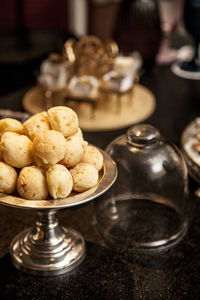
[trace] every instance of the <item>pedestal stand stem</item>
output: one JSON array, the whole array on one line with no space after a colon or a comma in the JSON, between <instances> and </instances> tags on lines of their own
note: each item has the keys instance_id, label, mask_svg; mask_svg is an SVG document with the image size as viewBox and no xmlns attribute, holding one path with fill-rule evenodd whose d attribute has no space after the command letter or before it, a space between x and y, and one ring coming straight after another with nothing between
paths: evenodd
<instances>
[{"instance_id":1,"label":"pedestal stand stem","mask_svg":"<svg viewBox=\"0 0 200 300\"><path fill-rule=\"evenodd\" d=\"M55 209L50 211L41 211L37 213L38 217L35 227L34 227L30 237L31 238L33 243L35 243L39 244L43 243L47 245L54 245L58 244L64 240L65 236L65 232L59 225L57 217L57 213Z\"/></svg>"}]
</instances>

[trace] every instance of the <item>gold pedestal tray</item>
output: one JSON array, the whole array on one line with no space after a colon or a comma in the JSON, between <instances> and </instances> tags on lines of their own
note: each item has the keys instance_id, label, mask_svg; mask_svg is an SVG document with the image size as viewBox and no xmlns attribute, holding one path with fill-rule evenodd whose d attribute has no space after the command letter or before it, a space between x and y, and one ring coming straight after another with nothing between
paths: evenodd
<instances>
[{"instance_id":1,"label":"gold pedestal tray","mask_svg":"<svg viewBox=\"0 0 200 300\"><path fill-rule=\"evenodd\" d=\"M156 106L156 101L154 96L150 90L139 84L135 84L133 91L131 95L121 95L119 98L116 94L105 95L98 101L96 110L92 114L91 112L92 106L88 103L79 103L71 101L64 103L62 95L57 95L56 101L53 100L54 105L66 105L71 107L77 112L79 119L80 126L83 130L88 131L105 131L123 128L131 125L137 123L141 122L148 118L154 111ZM30 90L24 95L23 102L24 109L32 114L40 112L46 109L45 104L44 95L39 87L36 86ZM119 100L120 102L120 110L119 107Z\"/></svg>"},{"instance_id":2,"label":"gold pedestal tray","mask_svg":"<svg viewBox=\"0 0 200 300\"><path fill-rule=\"evenodd\" d=\"M61 227L58 222L56 214L59 209L64 209L85 203L94 199L107 191L114 182L117 176L117 170L116 165L112 159L103 151L99 149L104 157L104 166L99 174L100 176L98 184L94 187L82 193L73 193L64 199L52 200L26 200L13 195L0 194L0 204L17 208L29 209L37 213L38 219L34 227L33 228L29 228L18 234L13 240L11 244L10 251L13 263L15 267L21 270L34 275L40 275L49 276L62 274L71 270L78 266L83 260L85 256L85 243L83 238L79 233L72 229Z\"/></svg>"}]
</instances>

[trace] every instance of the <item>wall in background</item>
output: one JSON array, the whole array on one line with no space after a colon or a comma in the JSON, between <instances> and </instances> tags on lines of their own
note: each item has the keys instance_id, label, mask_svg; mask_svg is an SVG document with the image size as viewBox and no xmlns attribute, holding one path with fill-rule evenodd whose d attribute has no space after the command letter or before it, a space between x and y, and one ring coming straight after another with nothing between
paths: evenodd
<instances>
[{"instance_id":1,"label":"wall in background","mask_svg":"<svg viewBox=\"0 0 200 300\"><path fill-rule=\"evenodd\" d=\"M68 1L66 0L7 0L1 1L0 18L0 31L6 32L7 31L12 31L19 27L23 27L27 29L44 29L48 28L59 29L68 29L68 15L67 11Z\"/></svg>"},{"instance_id":2,"label":"wall in background","mask_svg":"<svg viewBox=\"0 0 200 300\"><path fill-rule=\"evenodd\" d=\"M62 29L69 30L79 37L88 34L96 35L103 39L108 38L112 35L113 26L118 9L120 0L7 0L1 1L0 18L0 32L10 32L20 28L31 29Z\"/></svg>"},{"instance_id":3,"label":"wall in background","mask_svg":"<svg viewBox=\"0 0 200 300\"><path fill-rule=\"evenodd\" d=\"M118 0L97 0L95 1L89 0L89 6L88 27L88 33L96 35L103 39L111 38L113 30L113 27L115 23L115 19L118 11L120 1Z\"/></svg>"}]
</instances>

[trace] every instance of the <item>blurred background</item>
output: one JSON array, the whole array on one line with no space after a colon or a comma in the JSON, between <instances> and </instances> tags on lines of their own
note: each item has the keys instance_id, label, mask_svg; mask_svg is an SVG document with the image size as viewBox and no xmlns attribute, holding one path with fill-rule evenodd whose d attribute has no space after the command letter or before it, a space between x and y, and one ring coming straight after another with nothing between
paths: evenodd
<instances>
[{"instance_id":1,"label":"blurred background","mask_svg":"<svg viewBox=\"0 0 200 300\"><path fill-rule=\"evenodd\" d=\"M6 0L8 1L1 0L0 19L0 93L6 93L33 82L38 74L36 74L41 63L51 51L60 51L64 43L69 37L73 36L78 38L87 34L93 34L103 38L107 38L111 36L112 29L117 10L119 6L119 1L102 1L80 0L42 0ZM24 71L26 75L24 78Z\"/></svg>"},{"instance_id":2,"label":"blurred background","mask_svg":"<svg viewBox=\"0 0 200 300\"><path fill-rule=\"evenodd\" d=\"M168 18L172 21L169 29L173 43L176 47L176 38L172 35L178 33L181 37L187 35L182 24L182 12L183 0L92 0L23 0L9 0L5 1L1 0L0 19L0 93L6 93L29 84L33 84L38 74L40 65L50 52L55 51L62 51L63 44L68 38L72 37L79 38L86 35L95 35L103 39L113 38L117 42L122 53L128 54L135 50L139 51L143 58L145 68L155 63L157 55L159 51L163 36L163 11L168 13ZM162 2L166 5L160 11L160 2ZM177 12L171 18L172 12ZM162 62L162 56L161 61L157 60L158 63ZM179 44L181 40L179 37Z\"/></svg>"}]
</instances>

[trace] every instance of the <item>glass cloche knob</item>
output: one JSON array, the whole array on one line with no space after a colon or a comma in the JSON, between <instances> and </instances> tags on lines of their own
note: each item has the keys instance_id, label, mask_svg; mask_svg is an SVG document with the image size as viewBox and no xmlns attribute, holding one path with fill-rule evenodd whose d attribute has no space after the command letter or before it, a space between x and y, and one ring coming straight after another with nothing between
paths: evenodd
<instances>
[{"instance_id":1,"label":"glass cloche knob","mask_svg":"<svg viewBox=\"0 0 200 300\"><path fill-rule=\"evenodd\" d=\"M131 127L126 134L118 137L109 144L105 151L117 162L118 172L118 177L114 185L105 195L95 202L96 226L108 244L116 249L131 249L146 250L159 249L173 245L182 239L187 230L186 208L187 204L188 184L187 168L181 152L175 145L165 139L155 127L147 124L142 124Z\"/></svg>"},{"instance_id":2,"label":"glass cloche knob","mask_svg":"<svg viewBox=\"0 0 200 300\"><path fill-rule=\"evenodd\" d=\"M146 145L154 142L160 138L160 134L158 130L152 126L150 125L146 125L140 125L133 127L130 128L127 132L127 137L128 143L134 145L134 144L140 146L138 145L144 146Z\"/></svg>"}]
</instances>

